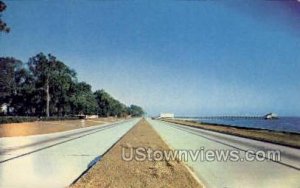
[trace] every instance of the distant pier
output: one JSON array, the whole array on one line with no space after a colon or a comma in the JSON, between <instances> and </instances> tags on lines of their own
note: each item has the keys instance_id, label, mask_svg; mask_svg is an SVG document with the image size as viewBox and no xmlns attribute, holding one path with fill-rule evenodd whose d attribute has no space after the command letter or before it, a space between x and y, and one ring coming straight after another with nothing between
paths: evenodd
<instances>
[{"instance_id":1,"label":"distant pier","mask_svg":"<svg viewBox=\"0 0 300 188\"><path fill-rule=\"evenodd\" d=\"M200 116L202 117L198 117L198 119L265 119L265 116Z\"/></svg>"},{"instance_id":2,"label":"distant pier","mask_svg":"<svg viewBox=\"0 0 300 188\"><path fill-rule=\"evenodd\" d=\"M252 116L245 116L247 115L239 116L226 116L228 115L220 116L208 116L192 117L175 117L177 118L181 118L185 119L183 118L194 119L204 119L208 120L225 119L278 119L278 116L277 115L273 113L271 113L261 116L257 116L259 115L255 116L254 115Z\"/></svg>"}]
</instances>

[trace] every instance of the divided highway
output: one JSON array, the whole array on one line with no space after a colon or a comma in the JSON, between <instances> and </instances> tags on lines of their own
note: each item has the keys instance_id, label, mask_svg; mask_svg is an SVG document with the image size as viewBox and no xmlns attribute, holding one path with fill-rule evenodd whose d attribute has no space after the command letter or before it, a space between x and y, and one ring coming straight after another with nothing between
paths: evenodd
<instances>
[{"instance_id":1,"label":"divided highway","mask_svg":"<svg viewBox=\"0 0 300 188\"><path fill-rule=\"evenodd\" d=\"M292 148L235 136L199 129L155 120L147 119L152 126L161 136L166 143L174 149L184 151L194 151L201 150L206 152L209 151L237 151L240 157L238 161L222 160L209 161L204 158L199 157L194 160L190 156L186 162L189 167L191 167L200 180L206 187L227 188L248 188L258 187L271 188L300 188L300 150ZM245 153L250 150L255 152L260 151L266 152L271 151L280 151L281 161L271 160L257 161L259 160L249 161L245 160Z\"/></svg>"},{"instance_id":2,"label":"divided highway","mask_svg":"<svg viewBox=\"0 0 300 188\"><path fill-rule=\"evenodd\" d=\"M68 186L96 161L115 143L137 123L141 119L133 119L126 121L57 133L34 136L4 138L0 138L0 188L12 188L53 187L58 188ZM279 150L281 153L281 161L275 161L270 160L262 161L202 161L198 159L194 160L189 159L186 163L192 168L195 174L206 187L226 188L237 188L241 187L245 188L260 187L280 188L285 187L298 188L300 184L300 150L292 148L225 134L154 120L147 119L152 126L160 135L166 143L174 149L189 151L196 151L202 148L206 151L238 151L242 160L245 156L246 151L262 151Z\"/></svg>"},{"instance_id":3,"label":"divided highway","mask_svg":"<svg viewBox=\"0 0 300 188\"><path fill-rule=\"evenodd\" d=\"M65 132L33 136L4 138L0 138L0 188L17 188L48 187L54 188L65 187L69 185L77 178L91 165L96 161L115 143L137 123L140 119L131 119L131 120L114 123L69 131Z\"/></svg>"}]
</instances>

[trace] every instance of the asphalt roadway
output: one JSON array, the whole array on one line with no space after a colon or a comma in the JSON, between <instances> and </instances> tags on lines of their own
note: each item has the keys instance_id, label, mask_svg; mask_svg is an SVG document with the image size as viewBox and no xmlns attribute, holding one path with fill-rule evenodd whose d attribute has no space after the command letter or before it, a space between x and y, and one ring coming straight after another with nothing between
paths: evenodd
<instances>
[{"instance_id":1,"label":"asphalt roadway","mask_svg":"<svg viewBox=\"0 0 300 188\"><path fill-rule=\"evenodd\" d=\"M108 150L140 120L138 119L132 119L130 120L85 128L64 132L33 136L16 137L4 138L0 138L0 188L22 188L47 187L55 188L66 187L76 180L80 175L101 158L102 155Z\"/></svg>"},{"instance_id":2,"label":"asphalt roadway","mask_svg":"<svg viewBox=\"0 0 300 188\"><path fill-rule=\"evenodd\" d=\"M206 187L227 188L254 188L258 187L269 188L300 188L300 150L284 146L264 142L225 134L174 124L161 121L148 119L148 121L170 147L178 151L193 151L201 151L203 155L191 155L187 158L182 157L183 161L191 168L195 175ZM235 151L239 157L232 160L218 158L216 154L208 158L205 153L211 153L211 151L216 153L218 152ZM269 156L267 152L280 151L280 161L273 156ZM247 151L250 158L246 158Z\"/></svg>"},{"instance_id":3,"label":"asphalt roadway","mask_svg":"<svg viewBox=\"0 0 300 188\"><path fill-rule=\"evenodd\" d=\"M160 135L167 144L173 149L193 152L198 151L237 151L239 155L239 161L223 160L215 160L209 161L205 158L188 158L185 162L192 170L194 174L205 187L228 188L237 188L241 187L246 188L261 187L300 188L300 150L284 146L259 141L190 127L173 124L156 120L147 119L152 126ZM0 138L0 188L19 188L46 187L56 188L65 187L69 185L98 160L124 135L140 120L138 119L131 119L131 120L58 133L32 136L4 138ZM266 156L263 161L254 160L250 161L245 160L246 152L248 151L257 152L280 151L280 161L274 160ZM252 157L257 155L249 153Z\"/></svg>"}]
</instances>

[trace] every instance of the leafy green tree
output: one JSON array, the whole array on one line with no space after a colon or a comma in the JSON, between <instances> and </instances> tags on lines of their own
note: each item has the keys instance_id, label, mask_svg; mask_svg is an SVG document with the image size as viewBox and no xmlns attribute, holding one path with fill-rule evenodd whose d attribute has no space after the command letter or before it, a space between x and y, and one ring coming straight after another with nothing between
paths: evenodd
<instances>
[{"instance_id":1,"label":"leafy green tree","mask_svg":"<svg viewBox=\"0 0 300 188\"><path fill-rule=\"evenodd\" d=\"M6 7L7 8L6 4L2 1L0 1L0 32L6 32L6 33L10 32L10 29L5 22L1 19L2 15L2 12L5 11Z\"/></svg>"},{"instance_id":2,"label":"leafy green tree","mask_svg":"<svg viewBox=\"0 0 300 188\"><path fill-rule=\"evenodd\" d=\"M111 115L110 110L111 107L110 106L112 102L112 98L106 91L102 89L103 90L98 90L94 93L96 100L98 104L98 115L105 117L107 117Z\"/></svg>"},{"instance_id":3,"label":"leafy green tree","mask_svg":"<svg viewBox=\"0 0 300 188\"><path fill-rule=\"evenodd\" d=\"M76 80L76 73L67 66L62 62L56 59L56 57L50 54L47 56L41 53L29 59L28 66L34 78L35 84L36 89L38 94L40 90L44 91L45 98L39 101L45 101L45 113L48 118L50 115L50 108L54 111L58 112L58 114L62 114L64 110L64 105L68 100L67 92L70 88L73 81ZM52 102L50 106L50 100Z\"/></svg>"},{"instance_id":4,"label":"leafy green tree","mask_svg":"<svg viewBox=\"0 0 300 188\"><path fill-rule=\"evenodd\" d=\"M37 104L34 100L36 95L36 91L34 85L33 78L29 71L27 69L23 68L21 70L17 72L16 80L17 90L16 94L13 96L12 105L14 109L14 113L18 115L24 115L29 116L27 115L32 115L35 113L35 109Z\"/></svg>"},{"instance_id":5,"label":"leafy green tree","mask_svg":"<svg viewBox=\"0 0 300 188\"><path fill-rule=\"evenodd\" d=\"M126 105L115 99L108 93L102 89L93 93L90 85L84 82L78 82L76 76L76 72L50 54L46 56L42 52L29 59L27 67L22 62L14 58L4 57L0 58L0 105L5 104L7 105L10 113L10 115L27 115L41 116L46 114L46 116L55 115L61 116L73 114L97 114L101 116L112 116L125 117L129 115L136 116L140 116L144 113L141 107L134 105L127 107Z\"/></svg>"},{"instance_id":6,"label":"leafy green tree","mask_svg":"<svg viewBox=\"0 0 300 188\"><path fill-rule=\"evenodd\" d=\"M125 105L121 103L117 100L115 99L109 94L104 90L102 89L103 90L98 90L94 93L96 100L98 104L98 115L105 117L112 116L119 116L117 117L126 116L127 114L126 105Z\"/></svg>"},{"instance_id":7,"label":"leafy green tree","mask_svg":"<svg viewBox=\"0 0 300 188\"><path fill-rule=\"evenodd\" d=\"M129 107L129 111L130 115L134 116L135 117L144 115L144 109L143 111L142 107L136 105L132 105Z\"/></svg>"},{"instance_id":8,"label":"leafy green tree","mask_svg":"<svg viewBox=\"0 0 300 188\"><path fill-rule=\"evenodd\" d=\"M53 80L52 78L54 70L55 64L54 66L55 61L55 57L49 54L48 56L44 55L43 53L39 53L39 54L31 58L30 58L28 63L30 71L32 72L35 79L36 87L37 89L41 89L44 90L46 97L46 116L49 117L50 115L50 102L51 98L50 93L50 84L51 84Z\"/></svg>"},{"instance_id":9,"label":"leafy green tree","mask_svg":"<svg viewBox=\"0 0 300 188\"><path fill-rule=\"evenodd\" d=\"M116 116L120 117L128 115L127 114L126 107L127 106L121 103L117 100L116 99L112 99L110 105L109 104L110 115L112 116Z\"/></svg>"},{"instance_id":10,"label":"leafy green tree","mask_svg":"<svg viewBox=\"0 0 300 188\"><path fill-rule=\"evenodd\" d=\"M132 114L135 116L140 116L144 113L141 107L135 106L137 105L133 105L130 107L128 107L124 104L115 99L109 94L104 90L103 89L101 90L97 90L94 94L98 104L98 114L101 116L107 117L108 116L113 116L124 117Z\"/></svg>"},{"instance_id":11,"label":"leafy green tree","mask_svg":"<svg viewBox=\"0 0 300 188\"><path fill-rule=\"evenodd\" d=\"M8 106L8 111L11 112L13 107L13 102L15 97L18 93L18 85L23 81L21 77L21 74L23 70L21 61L11 57L1 57L0 60L0 105L5 104Z\"/></svg>"},{"instance_id":12,"label":"leafy green tree","mask_svg":"<svg viewBox=\"0 0 300 188\"><path fill-rule=\"evenodd\" d=\"M93 94L91 90L91 86L88 84L84 82L78 82L80 83L75 83L72 87L73 96L71 97L70 101L73 114L95 114L97 110L98 105L94 95Z\"/></svg>"},{"instance_id":13,"label":"leafy green tree","mask_svg":"<svg viewBox=\"0 0 300 188\"><path fill-rule=\"evenodd\" d=\"M55 75L53 78L53 83L50 88L50 93L52 93L52 108L55 113L60 116L65 115L70 112L70 100L72 93L70 93L70 90L73 83L77 82L76 73L75 71L71 69L61 61L57 61L55 67Z\"/></svg>"}]
</instances>

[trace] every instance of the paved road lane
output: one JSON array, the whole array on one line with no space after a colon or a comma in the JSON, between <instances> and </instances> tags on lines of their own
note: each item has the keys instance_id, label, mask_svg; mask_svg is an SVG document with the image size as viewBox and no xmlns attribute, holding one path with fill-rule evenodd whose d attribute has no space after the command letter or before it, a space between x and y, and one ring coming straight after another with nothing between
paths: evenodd
<instances>
[{"instance_id":1,"label":"paved road lane","mask_svg":"<svg viewBox=\"0 0 300 188\"><path fill-rule=\"evenodd\" d=\"M281 161L277 162L266 160L262 162L256 161L240 161L236 162L230 161L204 161L199 159L194 161L188 159L187 163L194 171L201 181L208 187L221 187L236 188L240 187L247 188L258 187L283 188L287 187L294 188L300 188L300 150L288 147L253 140L199 129L188 127L178 125L149 119L150 123L167 143L174 149L181 149L196 151L203 147L205 151L212 150L212 151L221 150L226 151L235 150L239 152L241 159L245 159L245 150L258 151L281 150Z\"/></svg>"},{"instance_id":2,"label":"paved road lane","mask_svg":"<svg viewBox=\"0 0 300 188\"><path fill-rule=\"evenodd\" d=\"M84 171L91 165L93 160L100 156L104 153L131 128L140 120L138 119L132 119L132 120L115 124L84 129L62 133L58 133L36 136L1 139L0 160L0 188L16 188L20 187L24 188L41 187L49 187L53 188L66 187L71 183Z\"/></svg>"}]
</instances>

